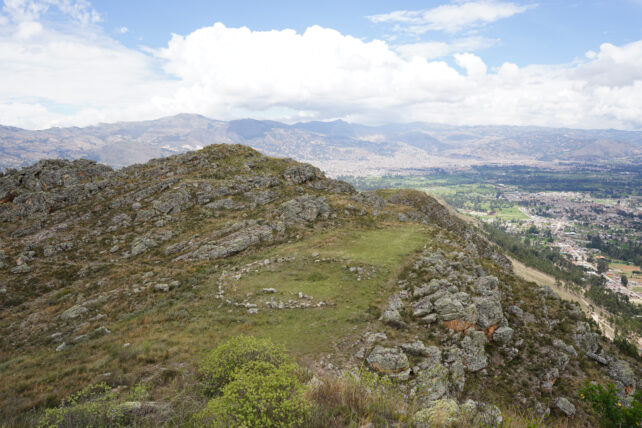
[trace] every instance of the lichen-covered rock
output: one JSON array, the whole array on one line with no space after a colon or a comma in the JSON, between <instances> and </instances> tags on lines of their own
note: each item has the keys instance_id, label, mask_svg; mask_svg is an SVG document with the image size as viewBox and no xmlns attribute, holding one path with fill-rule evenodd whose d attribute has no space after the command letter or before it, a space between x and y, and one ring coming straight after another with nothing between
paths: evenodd
<instances>
[{"instance_id":1,"label":"lichen-covered rock","mask_svg":"<svg viewBox=\"0 0 642 428\"><path fill-rule=\"evenodd\" d=\"M462 351L462 360L468 371L475 372L487 367L488 363L487 355L486 355L484 347L487 341L483 332L474 330L468 332L466 336L462 340L460 344Z\"/></svg>"},{"instance_id":2,"label":"lichen-covered rock","mask_svg":"<svg viewBox=\"0 0 642 428\"><path fill-rule=\"evenodd\" d=\"M315 220L320 216L324 218L328 216L330 212L330 210L327 198L323 197L324 196L316 197L309 195L304 195L288 201L281 205L281 218L285 221L295 223L310 222Z\"/></svg>"},{"instance_id":3,"label":"lichen-covered rock","mask_svg":"<svg viewBox=\"0 0 642 428\"><path fill-rule=\"evenodd\" d=\"M366 360L371 367L376 371L383 374L393 374L401 372L409 368L409 362L407 356L402 351L397 348L387 348L377 345L368 356Z\"/></svg>"},{"instance_id":4,"label":"lichen-covered rock","mask_svg":"<svg viewBox=\"0 0 642 428\"><path fill-rule=\"evenodd\" d=\"M488 297L478 297L473 299L475 303L477 311L477 323L481 329L485 329L498 324L502 319L503 313L501 303L494 298Z\"/></svg>"},{"instance_id":5,"label":"lichen-covered rock","mask_svg":"<svg viewBox=\"0 0 642 428\"><path fill-rule=\"evenodd\" d=\"M492 337L494 342L502 344L509 344L512 338L514 331L512 328L504 326L505 327L500 327L494 332Z\"/></svg>"},{"instance_id":6,"label":"lichen-covered rock","mask_svg":"<svg viewBox=\"0 0 642 428\"><path fill-rule=\"evenodd\" d=\"M89 311L86 307L79 305L75 305L68 309L63 312L59 317L64 320L74 319L79 317Z\"/></svg>"},{"instance_id":7,"label":"lichen-covered rock","mask_svg":"<svg viewBox=\"0 0 642 428\"><path fill-rule=\"evenodd\" d=\"M431 298L427 296L422 298L418 301L413 304L413 316L417 318L423 317L429 314L433 311L433 305L430 299Z\"/></svg>"},{"instance_id":8,"label":"lichen-covered rock","mask_svg":"<svg viewBox=\"0 0 642 428\"><path fill-rule=\"evenodd\" d=\"M461 302L455 298L450 296L445 296L434 302L434 308L438 315L440 319L444 321L448 321L462 317L463 310L464 308Z\"/></svg>"},{"instance_id":9,"label":"lichen-covered rock","mask_svg":"<svg viewBox=\"0 0 642 428\"><path fill-rule=\"evenodd\" d=\"M635 390L636 381L635 374L628 363L623 360L614 360L608 366L608 375L615 381L616 385L620 387L628 395L632 394Z\"/></svg>"},{"instance_id":10,"label":"lichen-covered rock","mask_svg":"<svg viewBox=\"0 0 642 428\"><path fill-rule=\"evenodd\" d=\"M569 417L574 415L576 411L576 409L574 405L567 399L563 397L557 397L554 402L554 406L558 409L564 414Z\"/></svg>"},{"instance_id":11,"label":"lichen-covered rock","mask_svg":"<svg viewBox=\"0 0 642 428\"><path fill-rule=\"evenodd\" d=\"M419 356L425 356L427 349L425 345L421 341L417 340L417 341L409 343L405 343L400 345L403 351L410 355Z\"/></svg>"},{"instance_id":12,"label":"lichen-covered rock","mask_svg":"<svg viewBox=\"0 0 642 428\"><path fill-rule=\"evenodd\" d=\"M589 325L584 322L578 322L573 337L576 344L581 351L585 352L597 353L600 347L599 341L600 337L597 333L591 331Z\"/></svg>"},{"instance_id":13,"label":"lichen-covered rock","mask_svg":"<svg viewBox=\"0 0 642 428\"><path fill-rule=\"evenodd\" d=\"M444 428L456 426L459 420L460 414L459 406L455 400L451 399L442 399L433 403L429 408L423 409L415 413L413 417L413 426L416 428Z\"/></svg>"},{"instance_id":14,"label":"lichen-covered rock","mask_svg":"<svg viewBox=\"0 0 642 428\"><path fill-rule=\"evenodd\" d=\"M432 402L445 396L449 390L449 372L447 368L440 364L436 364L425 370L420 371L411 384L411 395L420 406L427 406Z\"/></svg>"},{"instance_id":15,"label":"lichen-covered rock","mask_svg":"<svg viewBox=\"0 0 642 428\"><path fill-rule=\"evenodd\" d=\"M503 422L503 418L500 410L497 406L472 400L469 399L460 406L461 417L461 421L472 427L497 427L501 426Z\"/></svg>"},{"instance_id":16,"label":"lichen-covered rock","mask_svg":"<svg viewBox=\"0 0 642 428\"><path fill-rule=\"evenodd\" d=\"M302 184L306 182L324 178L323 172L317 168L311 165L307 164L300 164L287 168L283 173L283 178L288 181L292 183L297 185Z\"/></svg>"},{"instance_id":17,"label":"lichen-covered rock","mask_svg":"<svg viewBox=\"0 0 642 428\"><path fill-rule=\"evenodd\" d=\"M399 312L395 309L387 309L382 315L380 319L383 323L391 326L396 328L400 328L405 326L403 319Z\"/></svg>"},{"instance_id":18,"label":"lichen-covered rock","mask_svg":"<svg viewBox=\"0 0 642 428\"><path fill-rule=\"evenodd\" d=\"M558 349L563 351L570 355L575 356L577 356L577 353L575 349L572 345L567 345L566 343L559 339L554 339L553 342L553 346Z\"/></svg>"}]
</instances>

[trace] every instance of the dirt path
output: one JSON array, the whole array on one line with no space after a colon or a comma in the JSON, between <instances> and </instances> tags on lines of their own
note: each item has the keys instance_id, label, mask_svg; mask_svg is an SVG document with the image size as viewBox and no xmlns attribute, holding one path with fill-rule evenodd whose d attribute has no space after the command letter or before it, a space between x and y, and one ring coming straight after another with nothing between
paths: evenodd
<instances>
[{"instance_id":1,"label":"dirt path","mask_svg":"<svg viewBox=\"0 0 642 428\"><path fill-rule=\"evenodd\" d=\"M527 266L515 259L509 257L513 265L515 274L528 281L534 282L540 285L545 285L550 287L563 299L569 301L577 302L585 313L596 322L605 336L612 340L615 336L615 332L613 328L607 320L608 313L602 309L591 306L590 302L583 297L573 292L560 287L556 286L554 277ZM642 345L642 341L638 341L638 346Z\"/></svg>"}]
</instances>

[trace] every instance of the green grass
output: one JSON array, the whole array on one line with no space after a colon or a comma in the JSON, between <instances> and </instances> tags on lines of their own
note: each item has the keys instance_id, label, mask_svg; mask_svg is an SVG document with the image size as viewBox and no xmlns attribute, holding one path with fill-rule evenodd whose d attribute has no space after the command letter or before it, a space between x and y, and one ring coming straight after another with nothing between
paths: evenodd
<instances>
[{"instance_id":1,"label":"green grass","mask_svg":"<svg viewBox=\"0 0 642 428\"><path fill-rule=\"evenodd\" d=\"M275 252L270 252L265 256L278 256L297 255L296 261L272 266L257 273L253 273L231 282L230 296L241 298L250 295L253 301L264 302L272 298L276 301L296 300L299 292L313 298L313 302L325 301L332 304L324 308L277 310L261 310L237 328L243 332L260 337L269 337L277 343L282 343L296 355L301 356L330 351L337 337L345 337L355 328L369 320L368 311L370 305L383 300L390 293L388 283L395 275L405 259L425 244L429 238L424 229L416 224L388 229L357 231L339 231L283 247ZM369 277L364 274L359 282L357 272L350 272L345 266L363 267L367 272L374 268L376 272ZM338 261L315 262L312 253L318 253L320 258L334 258ZM277 293L267 295L262 293L262 288L275 288Z\"/></svg>"}]
</instances>

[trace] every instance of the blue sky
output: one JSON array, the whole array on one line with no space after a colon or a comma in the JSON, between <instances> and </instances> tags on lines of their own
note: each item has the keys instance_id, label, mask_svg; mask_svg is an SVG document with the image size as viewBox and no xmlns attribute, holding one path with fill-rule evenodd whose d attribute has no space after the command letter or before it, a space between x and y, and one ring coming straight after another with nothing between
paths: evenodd
<instances>
[{"instance_id":1,"label":"blue sky","mask_svg":"<svg viewBox=\"0 0 642 428\"><path fill-rule=\"evenodd\" d=\"M287 121L341 119L365 123L420 121L461 124L497 124L642 129L642 0L612 0L556 1L546 0L336 1L312 2L290 1L223 1L4 0L0 16L0 124L36 129L51 126L84 125L122 120L143 120L185 112L223 119L250 117Z\"/></svg>"},{"instance_id":2,"label":"blue sky","mask_svg":"<svg viewBox=\"0 0 642 428\"><path fill-rule=\"evenodd\" d=\"M282 1L252 1L248 0L224 1L190 0L187 8L183 2L141 0L133 1L102 0L92 2L103 18L105 27L113 31L125 26L129 31L117 38L131 48L143 44L154 47L166 46L170 33L187 34L196 29L221 22L230 27L246 26L254 30L293 29L300 33L313 24L336 29L342 33L369 40L390 38L394 34L390 26L373 23L366 17L398 10L420 10L433 8L449 2L441 1L341 1L331 0L320 2ZM508 60L521 66L531 64L558 64L572 61L606 42L619 45L642 39L642 1L627 0L529 1L517 3L536 6L527 12L474 29L474 33L499 41L491 47L483 50L484 58L487 64L497 67ZM455 39L459 35L449 35L436 30L417 37L405 36L406 41L447 41Z\"/></svg>"}]
</instances>

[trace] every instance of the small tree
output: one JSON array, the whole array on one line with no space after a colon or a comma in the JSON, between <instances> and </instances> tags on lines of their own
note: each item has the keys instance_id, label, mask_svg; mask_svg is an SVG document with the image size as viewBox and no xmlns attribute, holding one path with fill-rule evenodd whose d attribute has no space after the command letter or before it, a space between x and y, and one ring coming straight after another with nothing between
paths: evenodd
<instances>
[{"instance_id":1,"label":"small tree","mask_svg":"<svg viewBox=\"0 0 642 428\"><path fill-rule=\"evenodd\" d=\"M601 274L607 271L609 266L607 260L603 258L600 258L597 263L597 272Z\"/></svg>"},{"instance_id":2,"label":"small tree","mask_svg":"<svg viewBox=\"0 0 642 428\"><path fill-rule=\"evenodd\" d=\"M634 395L630 406L626 406L618 396L616 389L614 384L608 384L606 388L598 384L586 382L579 394L580 398L590 403L593 408L600 417L600 423L602 427L609 428L620 428L639 427L642 422L642 391L638 390Z\"/></svg>"},{"instance_id":3,"label":"small tree","mask_svg":"<svg viewBox=\"0 0 642 428\"><path fill-rule=\"evenodd\" d=\"M622 274L620 278L622 286L627 287L628 285L628 277L627 279L626 275Z\"/></svg>"}]
</instances>

